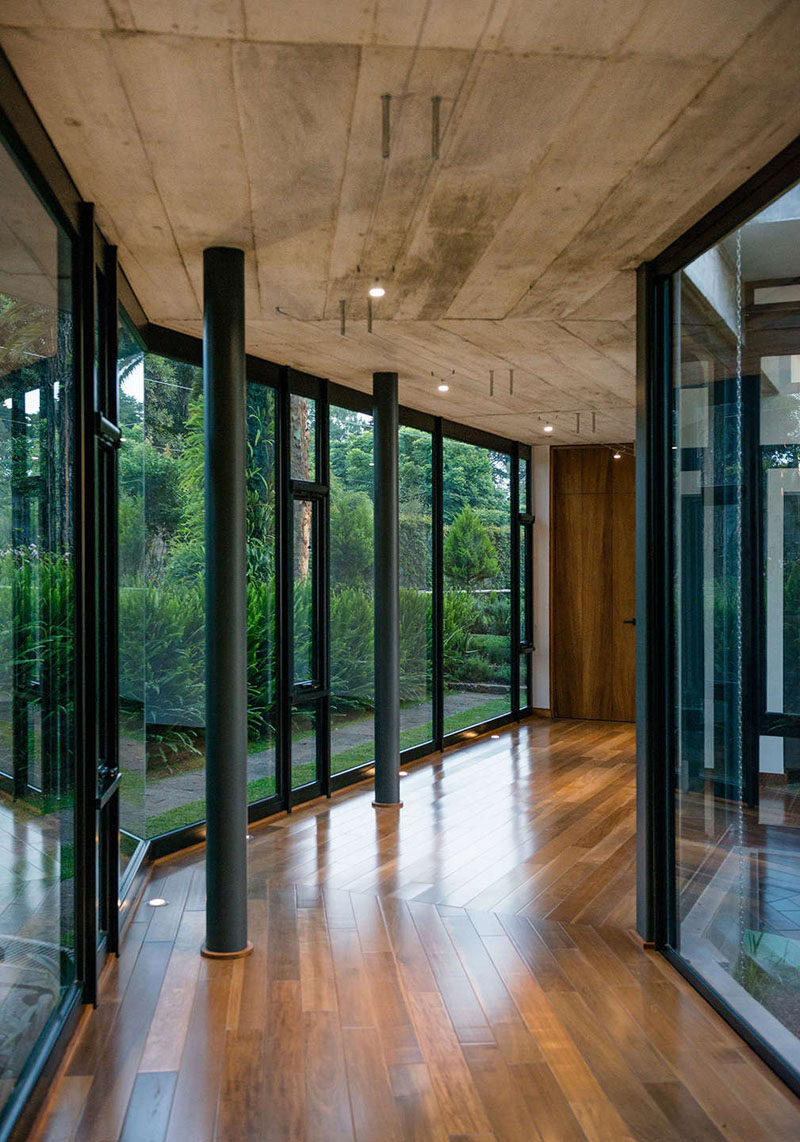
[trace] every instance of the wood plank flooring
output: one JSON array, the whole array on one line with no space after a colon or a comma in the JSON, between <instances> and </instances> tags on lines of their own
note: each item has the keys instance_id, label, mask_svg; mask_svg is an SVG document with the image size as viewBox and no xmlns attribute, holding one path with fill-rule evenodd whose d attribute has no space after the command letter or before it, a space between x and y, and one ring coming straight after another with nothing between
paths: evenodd
<instances>
[{"instance_id":1,"label":"wood plank flooring","mask_svg":"<svg viewBox=\"0 0 800 1142\"><path fill-rule=\"evenodd\" d=\"M486 736L408 768L401 812L375 812L367 784L254 827L249 849L251 958L228 963L199 958L204 922L203 852L199 851L156 865L148 895L167 898L164 909L139 908L119 959L105 973L101 1005L88 1019L34 1135L37 1140L95 1142L183 1142L261 1140L490 1142L567 1142L637 1140L784 1140L800 1138L800 1104L661 957L643 949L633 930L634 842L634 737L631 725L532 720L497 736Z\"/></svg>"}]
</instances>

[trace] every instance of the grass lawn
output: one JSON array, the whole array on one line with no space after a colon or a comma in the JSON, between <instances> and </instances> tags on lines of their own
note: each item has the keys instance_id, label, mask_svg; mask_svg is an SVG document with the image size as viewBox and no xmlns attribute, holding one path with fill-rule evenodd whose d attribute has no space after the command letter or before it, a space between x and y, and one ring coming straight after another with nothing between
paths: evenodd
<instances>
[{"instance_id":1,"label":"grass lawn","mask_svg":"<svg viewBox=\"0 0 800 1142\"><path fill-rule=\"evenodd\" d=\"M190 825L201 823L205 816L205 801L200 799L185 805L176 807L148 819L146 835L150 838ZM509 698L502 696L488 700L470 709L447 716L444 723L444 734L450 734L509 712ZM374 741L370 740L331 756L331 773L337 774L374 761ZM431 740L433 723L429 722L401 731L399 747L403 750ZM275 776L248 781L248 802L254 802L274 795L276 791ZM310 762L292 766L292 785L295 789L316 779L315 766Z\"/></svg>"}]
</instances>

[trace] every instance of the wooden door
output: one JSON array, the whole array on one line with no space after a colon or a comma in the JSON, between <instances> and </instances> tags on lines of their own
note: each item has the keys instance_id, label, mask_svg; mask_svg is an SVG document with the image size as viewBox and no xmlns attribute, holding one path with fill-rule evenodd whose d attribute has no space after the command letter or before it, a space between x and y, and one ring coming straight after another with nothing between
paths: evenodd
<instances>
[{"instance_id":1,"label":"wooden door","mask_svg":"<svg viewBox=\"0 0 800 1142\"><path fill-rule=\"evenodd\" d=\"M629 445L619 460L614 460L612 448L593 447L555 448L552 452L551 622L552 669L552 710L555 717L631 721L635 719L635 546L635 461Z\"/></svg>"}]
</instances>

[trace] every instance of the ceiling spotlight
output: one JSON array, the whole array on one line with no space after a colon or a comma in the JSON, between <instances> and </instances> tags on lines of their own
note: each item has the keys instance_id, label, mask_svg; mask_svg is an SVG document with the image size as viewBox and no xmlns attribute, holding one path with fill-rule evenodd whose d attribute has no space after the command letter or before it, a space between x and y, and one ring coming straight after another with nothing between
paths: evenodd
<instances>
[{"instance_id":1,"label":"ceiling spotlight","mask_svg":"<svg viewBox=\"0 0 800 1142\"><path fill-rule=\"evenodd\" d=\"M621 459L621 454L619 450L616 450L613 455L613 460L617 460Z\"/></svg>"},{"instance_id":2,"label":"ceiling spotlight","mask_svg":"<svg viewBox=\"0 0 800 1142\"><path fill-rule=\"evenodd\" d=\"M546 433L551 433L555 430L554 429L553 425L548 423L544 425L543 431Z\"/></svg>"},{"instance_id":3,"label":"ceiling spotlight","mask_svg":"<svg viewBox=\"0 0 800 1142\"><path fill-rule=\"evenodd\" d=\"M437 387L439 392L445 393L449 391L449 385L445 383L440 383Z\"/></svg>"},{"instance_id":4,"label":"ceiling spotlight","mask_svg":"<svg viewBox=\"0 0 800 1142\"><path fill-rule=\"evenodd\" d=\"M166 899L160 898L153 898L147 901L147 903L150 907L161 907L167 905Z\"/></svg>"},{"instance_id":5,"label":"ceiling spotlight","mask_svg":"<svg viewBox=\"0 0 800 1142\"><path fill-rule=\"evenodd\" d=\"M369 290L369 296L373 298L382 298L385 294L385 289L379 284L377 278L375 283Z\"/></svg>"}]
</instances>

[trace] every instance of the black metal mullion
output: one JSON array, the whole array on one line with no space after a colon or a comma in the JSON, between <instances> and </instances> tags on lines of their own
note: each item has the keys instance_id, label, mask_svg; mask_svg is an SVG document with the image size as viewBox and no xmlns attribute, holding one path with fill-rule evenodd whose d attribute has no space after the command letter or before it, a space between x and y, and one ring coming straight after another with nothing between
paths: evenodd
<instances>
[{"instance_id":1,"label":"black metal mullion","mask_svg":"<svg viewBox=\"0 0 800 1142\"><path fill-rule=\"evenodd\" d=\"M12 451L11 490L12 518L11 543L16 574L12 583L12 634L13 656L12 681L12 758L14 798L23 798L27 795L29 783L29 707L31 699L31 683L30 646L32 615L30 604L30 593L23 588L21 577L25 559L24 549L30 542L30 491L28 478L27 433L27 419L25 411L25 392L22 376L18 374L11 399L11 447Z\"/></svg>"},{"instance_id":2,"label":"black metal mullion","mask_svg":"<svg viewBox=\"0 0 800 1142\"><path fill-rule=\"evenodd\" d=\"M518 722L520 715L520 705L519 701L521 665L520 661L521 645L520 633L521 623L520 606L521 588L519 473L519 446L515 443L512 448L510 468L511 472L510 503L510 521L511 525L510 540L511 578L510 623L511 627L509 643L511 658L510 664L511 710L513 716Z\"/></svg>"},{"instance_id":3,"label":"black metal mullion","mask_svg":"<svg viewBox=\"0 0 800 1142\"><path fill-rule=\"evenodd\" d=\"M276 791L285 810L291 810L291 689L293 676L292 616L293 594L293 500L290 487L290 413L287 369L281 369L281 385L276 394L277 419L276 480L276 550L277 565L276 636L277 645L276 668Z\"/></svg>"},{"instance_id":4,"label":"black metal mullion","mask_svg":"<svg viewBox=\"0 0 800 1142\"><path fill-rule=\"evenodd\" d=\"M94 356L95 314L94 210L91 204L81 203L77 264L75 278L75 325L77 333L75 348L75 476L74 562L76 645L75 762L76 954L78 977L82 981L84 1002L95 1004L97 996L97 913L95 863L95 839L97 763L96 706L97 684L96 657L96 477L94 424L95 402Z\"/></svg>"},{"instance_id":5,"label":"black metal mullion","mask_svg":"<svg viewBox=\"0 0 800 1142\"><path fill-rule=\"evenodd\" d=\"M102 505L105 540L100 553L103 572L102 590L103 626L101 633L105 673L102 686L103 706L101 713L102 759L106 770L104 783L114 783L116 787L101 811L101 906L108 951L116 954L119 949L119 834L120 816L119 763L118 577L118 503L117 494L118 450L107 442L102 449L101 474L103 489ZM118 426L117 339L118 332L116 247L108 246L104 253L103 292L100 309L103 355L100 362L102 402L100 410L111 427Z\"/></svg>"},{"instance_id":6,"label":"black metal mullion","mask_svg":"<svg viewBox=\"0 0 800 1142\"><path fill-rule=\"evenodd\" d=\"M444 733L443 625L444 621L443 544L443 428L441 418L435 418L432 436L432 651L433 694L432 713L433 744L436 750L443 749Z\"/></svg>"},{"instance_id":7,"label":"black metal mullion","mask_svg":"<svg viewBox=\"0 0 800 1142\"><path fill-rule=\"evenodd\" d=\"M324 690L318 707L317 734L318 779L322 782L322 792L329 798L331 794L331 724L330 701L330 557L329 495L325 494L318 503L317 512L318 545L319 553L315 561L314 571L319 597L316 638L318 644L319 662L318 680ZM317 462L317 478L328 493L330 480L330 407L327 381L317 404L316 424L317 428L316 454Z\"/></svg>"}]
</instances>

